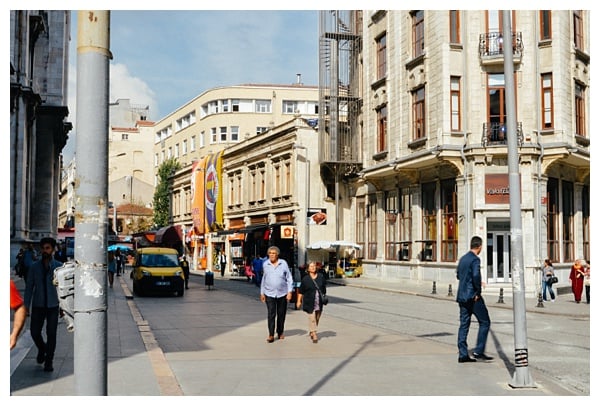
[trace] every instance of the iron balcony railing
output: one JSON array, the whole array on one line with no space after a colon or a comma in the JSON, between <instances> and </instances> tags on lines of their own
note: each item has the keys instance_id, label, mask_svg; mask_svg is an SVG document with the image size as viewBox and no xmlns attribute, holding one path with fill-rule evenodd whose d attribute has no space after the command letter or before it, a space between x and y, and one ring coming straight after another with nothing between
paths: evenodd
<instances>
[{"instance_id":1,"label":"iron balcony railing","mask_svg":"<svg viewBox=\"0 0 600 406\"><path fill-rule=\"evenodd\" d=\"M487 122L483 124L483 128L481 144L485 147L489 145L506 145L507 143L506 124L502 122ZM521 146L523 142L524 136L523 138L522 126L522 122L517 122L517 141L519 146Z\"/></svg>"},{"instance_id":2,"label":"iron balcony railing","mask_svg":"<svg viewBox=\"0 0 600 406\"><path fill-rule=\"evenodd\" d=\"M479 51L480 57L491 57L503 55L503 47L504 39L501 32L487 32L489 33L480 34L479 45ZM522 36L521 32L512 32L513 48L513 56L521 57L523 49Z\"/></svg>"}]
</instances>

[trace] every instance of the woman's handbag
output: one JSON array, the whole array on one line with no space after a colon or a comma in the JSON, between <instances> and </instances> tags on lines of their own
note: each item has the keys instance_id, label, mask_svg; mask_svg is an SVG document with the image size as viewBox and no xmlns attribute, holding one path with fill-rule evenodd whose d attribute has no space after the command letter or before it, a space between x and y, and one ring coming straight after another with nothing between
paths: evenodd
<instances>
[{"instance_id":1,"label":"woman's handbag","mask_svg":"<svg viewBox=\"0 0 600 406\"><path fill-rule=\"evenodd\" d=\"M315 280L311 278L311 279L315 285L317 289L318 290L321 297L321 302L322 300L323 305L327 305L329 300L327 296L323 293L321 291Z\"/></svg>"},{"instance_id":2,"label":"woman's handbag","mask_svg":"<svg viewBox=\"0 0 600 406\"><path fill-rule=\"evenodd\" d=\"M556 276L552 276L549 280L551 284L559 283L558 282L558 278Z\"/></svg>"}]
</instances>

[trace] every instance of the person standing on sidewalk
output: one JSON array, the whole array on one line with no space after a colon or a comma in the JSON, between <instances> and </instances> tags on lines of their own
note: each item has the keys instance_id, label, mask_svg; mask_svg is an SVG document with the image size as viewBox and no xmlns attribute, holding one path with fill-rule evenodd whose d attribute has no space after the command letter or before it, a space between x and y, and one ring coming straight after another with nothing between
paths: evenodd
<instances>
[{"instance_id":1,"label":"person standing on sidewalk","mask_svg":"<svg viewBox=\"0 0 600 406\"><path fill-rule=\"evenodd\" d=\"M585 269L584 276L585 274L584 281L586 297L586 303L590 305L590 262L588 259Z\"/></svg>"},{"instance_id":2,"label":"person standing on sidewalk","mask_svg":"<svg viewBox=\"0 0 600 406\"><path fill-rule=\"evenodd\" d=\"M479 255L482 249L482 239L478 236L472 236L470 244L470 251L461 257L457 267L456 274L459 284L456 300L459 304L460 324L457 343L459 352L458 363L471 362L475 362L479 360L489 361L494 359L484 353L488 335L491 323L488 311L483 298L481 294L482 284ZM469 357L467 342L467 338L469 331L472 315L475 315L479 323L479 328L476 347L473 352L473 357Z\"/></svg>"},{"instance_id":3,"label":"person standing on sidewalk","mask_svg":"<svg viewBox=\"0 0 600 406\"><path fill-rule=\"evenodd\" d=\"M180 265L183 271L184 275L184 281L185 289L189 289L188 285L189 281L190 273L190 268L185 254L181 256L180 261Z\"/></svg>"},{"instance_id":4,"label":"person standing on sidewalk","mask_svg":"<svg viewBox=\"0 0 600 406\"><path fill-rule=\"evenodd\" d=\"M121 252L120 248L117 248L115 254L114 253L116 264L116 274L119 275L124 272L124 265L123 256Z\"/></svg>"},{"instance_id":5,"label":"person standing on sidewalk","mask_svg":"<svg viewBox=\"0 0 600 406\"><path fill-rule=\"evenodd\" d=\"M113 286L114 280L114 276L116 272L117 268L117 264L115 256L115 254L113 251L109 251L108 254L108 264L107 268L108 272L108 277L109 287L112 288Z\"/></svg>"},{"instance_id":6,"label":"person standing on sidewalk","mask_svg":"<svg viewBox=\"0 0 600 406\"><path fill-rule=\"evenodd\" d=\"M263 263L263 273L260 290L260 300L266 304L268 313L267 320L269 335L267 339L268 344L274 342L274 337L275 329L280 340L284 340L284 328L288 301L291 300L293 287L293 279L287 263L284 259L279 259L280 250L277 246L272 246L267 249L268 260Z\"/></svg>"},{"instance_id":7,"label":"person standing on sidewalk","mask_svg":"<svg viewBox=\"0 0 600 406\"><path fill-rule=\"evenodd\" d=\"M34 244L28 243L23 253L22 260L21 259L22 265L22 276L25 281L27 281L27 278L29 269L34 262L37 261L37 254L32 245Z\"/></svg>"},{"instance_id":8,"label":"person standing on sidewalk","mask_svg":"<svg viewBox=\"0 0 600 406\"><path fill-rule=\"evenodd\" d=\"M576 303L580 303L583 290L584 282L585 269L581 259L577 259L574 263L571 268L569 279L571 280L572 291L574 295L574 299Z\"/></svg>"},{"instance_id":9,"label":"person standing on sidewalk","mask_svg":"<svg viewBox=\"0 0 600 406\"><path fill-rule=\"evenodd\" d=\"M255 275L255 282L258 287L260 287L262 278L263 268L263 264L266 260L266 258L262 258L257 254L252 262L252 265L253 271Z\"/></svg>"},{"instance_id":10,"label":"person standing on sidewalk","mask_svg":"<svg viewBox=\"0 0 600 406\"><path fill-rule=\"evenodd\" d=\"M12 328L10 334L10 349L12 350L16 345L18 338L24 327L27 316L27 310L24 304L24 301L15 284L11 278L10 283L10 309L14 312Z\"/></svg>"},{"instance_id":11,"label":"person standing on sidewalk","mask_svg":"<svg viewBox=\"0 0 600 406\"><path fill-rule=\"evenodd\" d=\"M55 350L59 312L59 301L56 288L53 283L54 270L64 264L53 258L56 242L53 238L46 237L41 239L42 258L31 265L26 283L24 303L31 317L30 326L31 336L38 350L36 360L38 364L44 363L44 371L53 372L53 359ZM42 329L45 321L46 325L46 343L42 336Z\"/></svg>"},{"instance_id":12,"label":"person standing on sidewalk","mask_svg":"<svg viewBox=\"0 0 600 406\"><path fill-rule=\"evenodd\" d=\"M547 301L546 291L549 290L552 302L556 301L555 300L555 295L552 288L554 273L554 269L552 263L550 259L545 259L543 268L542 269L543 274L542 283L543 301Z\"/></svg>"},{"instance_id":13,"label":"person standing on sidewalk","mask_svg":"<svg viewBox=\"0 0 600 406\"><path fill-rule=\"evenodd\" d=\"M226 265L227 263L227 258L223 250L221 252L219 255L219 261L220 267L221 277L224 277Z\"/></svg>"}]
</instances>

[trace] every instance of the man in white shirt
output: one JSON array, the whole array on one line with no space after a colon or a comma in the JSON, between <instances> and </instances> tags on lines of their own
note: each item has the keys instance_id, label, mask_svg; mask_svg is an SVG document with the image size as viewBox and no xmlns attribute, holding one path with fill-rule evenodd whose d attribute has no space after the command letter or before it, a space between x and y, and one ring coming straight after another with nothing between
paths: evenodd
<instances>
[{"instance_id":1,"label":"man in white shirt","mask_svg":"<svg viewBox=\"0 0 600 406\"><path fill-rule=\"evenodd\" d=\"M227 264L227 258L224 252L225 251L221 251L219 258L220 267L221 277L224 277L226 264Z\"/></svg>"},{"instance_id":2,"label":"man in white shirt","mask_svg":"<svg viewBox=\"0 0 600 406\"><path fill-rule=\"evenodd\" d=\"M279 341L284 339L284 327L288 301L291 300L293 287L293 279L287 263L284 259L279 258L280 249L275 246L270 246L267 252L268 260L263 263L263 273L260 288L260 300L267 305L268 317L267 321L269 333L267 340L268 344L274 342L274 334L276 329Z\"/></svg>"}]
</instances>

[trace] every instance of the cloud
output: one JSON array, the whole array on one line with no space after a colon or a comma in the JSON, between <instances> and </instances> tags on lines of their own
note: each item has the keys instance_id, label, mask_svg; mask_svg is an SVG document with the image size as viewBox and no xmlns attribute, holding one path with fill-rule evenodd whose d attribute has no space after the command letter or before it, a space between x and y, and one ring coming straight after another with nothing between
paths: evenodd
<instances>
[{"instance_id":1,"label":"cloud","mask_svg":"<svg viewBox=\"0 0 600 406\"><path fill-rule=\"evenodd\" d=\"M132 76L127 67L122 64L109 64L109 102L115 102L119 99L129 99L132 105L148 105L150 109L150 119L157 119L158 105L155 93L145 81L137 77ZM76 137L77 125L76 120L77 116L76 109L77 83L76 79L77 75L76 69L76 65L70 63L69 70L68 97L69 121L73 124L73 128L69 134L69 138L63 152L64 162L67 163L73 158L76 150Z\"/></svg>"},{"instance_id":2,"label":"cloud","mask_svg":"<svg viewBox=\"0 0 600 406\"><path fill-rule=\"evenodd\" d=\"M130 99L132 104L139 105L148 105L150 108L150 116L158 119L153 112L156 113L158 110L158 103L154 91L142 79L132 76L125 65L121 64L110 64L110 80L109 101L114 102L119 99Z\"/></svg>"}]
</instances>

